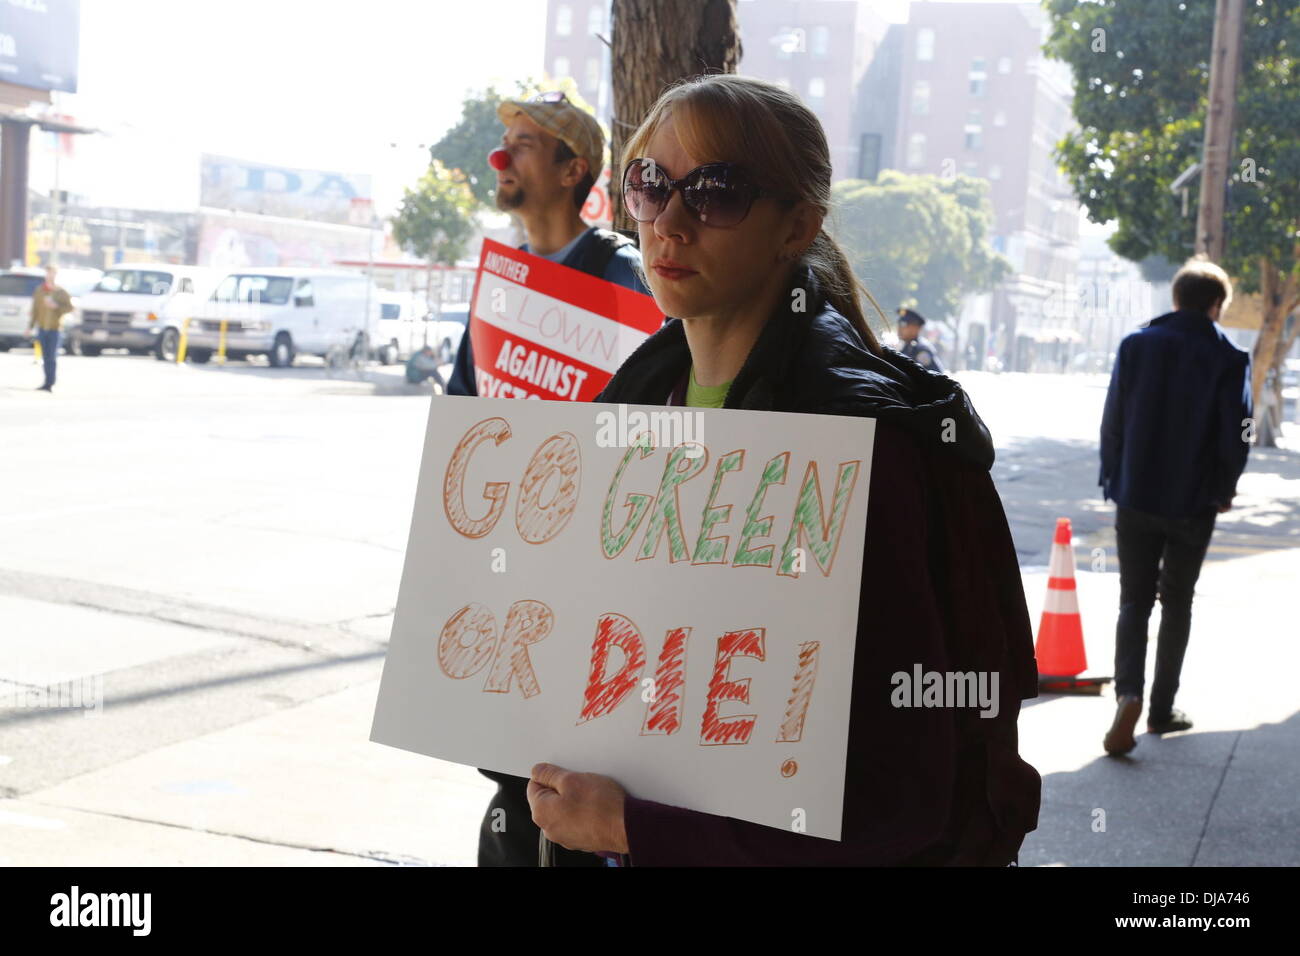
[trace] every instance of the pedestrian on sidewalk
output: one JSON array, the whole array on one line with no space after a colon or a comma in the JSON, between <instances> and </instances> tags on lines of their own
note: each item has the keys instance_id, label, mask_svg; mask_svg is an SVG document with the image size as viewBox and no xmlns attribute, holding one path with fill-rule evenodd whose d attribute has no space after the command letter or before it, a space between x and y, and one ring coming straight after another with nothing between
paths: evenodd
<instances>
[{"instance_id":1,"label":"pedestrian on sidewalk","mask_svg":"<svg viewBox=\"0 0 1300 956\"><path fill-rule=\"evenodd\" d=\"M1016 722L1021 700L1038 694L1030 628L1014 546L989 470L994 453L990 435L959 385L878 344L863 311L861 290L844 252L823 227L831 202L831 161L823 127L797 95L776 84L743 75L710 73L665 91L628 143L618 174L629 215L636 220L653 296L669 319L618 370L597 401L876 418L867 513L868 538L859 590L841 841L828 840L636 797L607 776L539 763L527 788L534 819L551 841L631 866L1010 865L1037 818L1041 780L1017 752ZM918 666L927 671L959 670L1001 674L996 716L959 706L911 709L890 698L891 676Z\"/></svg>"},{"instance_id":2,"label":"pedestrian on sidewalk","mask_svg":"<svg viewBox=\"0 0 1300 956\"><path fill-rule=\"evenodd\" d=\"M438 368L438 361L432 346L427 344L411 356L405 366L405 376L408 383L418 385L431 378L437 386L439 394L446 394L446 385L442 378Z\"/></svg>"},{"instance_id":3,"label":"pedestrian on sidewalk","mask_svg":"<svg viewBox=\"0 0 1300 956\"><path fill-rule=\"evenodd\" d=\"M920 335L927 320L919 313L909 308L898 308L898 337L901 343L899 351L904 355L914 360L924 367L935 372L943 373L944 369L938 358L933 344Z\"/></svg>"},{"instance_id":4,"label":"pedestrian on sidewalk","mask_svg":"<svg viewBox=\"0 0 1300 956\"><path fill-rule=\"evenodd\" d=\"M37 389L51 392L56 379L56 367L63 316L74 309L68 292L56 284L57 267L50 265L45 269L45 280L33 293L28 334L35 334L42 352L44 384Z\"/></svg>"},{"instance_id":5,"label":"pedestrian on sidewalk","mask_svg":"<svg viewBox=\"0 0 1300 956\"><path fill-rule=\"evenodd\" d=\"M1100 479L1104 497L1116 503L1115 525L1121 589L1115 653L1116 714L1102 744L1107 753L1120 756L1136 748L1134 729L1142 711L1148 622L1157 595L1162 606L1148 716L1148 732L1159 734L1189 729L1193 721L1173 706L1190 631L1193 593L1218 514L1229 510L1248 456L1252 413L1249 354L1232 344L1216 324L1232 299L1231 281L1222 268L1200 256L1183 265L1172 282L1173 311L1152 320L1122 340L1116 357L1101 424Z\"/></svg>"}]
</instances>

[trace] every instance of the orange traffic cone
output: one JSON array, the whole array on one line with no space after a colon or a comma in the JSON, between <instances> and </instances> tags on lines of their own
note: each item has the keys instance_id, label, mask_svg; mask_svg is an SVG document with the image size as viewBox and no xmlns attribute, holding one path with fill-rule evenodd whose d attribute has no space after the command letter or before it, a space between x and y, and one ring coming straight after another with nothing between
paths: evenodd
<instances>
[{"instance_id":1,"label":"orange traffic cone","mask_svg":"<svg viewBox=\"0 0 1300 956\"><path fill-rule=\"evenodd\" d=\"M1077 678L1087 666L1077 594L1070 519L1063 517L1058 519L1050 558L1048 588L1035 649L1039 672L1039 685L1042 690L1100 693L1101 686L1111 678Z\"/></svg>"}]
</instances>

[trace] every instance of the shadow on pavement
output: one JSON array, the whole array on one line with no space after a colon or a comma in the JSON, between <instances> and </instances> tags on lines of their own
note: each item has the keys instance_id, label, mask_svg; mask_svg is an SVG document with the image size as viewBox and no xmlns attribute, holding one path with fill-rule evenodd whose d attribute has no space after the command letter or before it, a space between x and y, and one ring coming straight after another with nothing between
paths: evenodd
<instances>
[{"instance_id":1,"label":"shadow on pavement","mask_svg":"<svg viewBox=\"0 0 1300 956\"><path fill-rule=\"evenodd\" d=\"M1044 774L1038 829L1027 835L1020 856L1020 865L1123 866L1300 866L1300 716L1299 712L1281 723L1265 723L1247 730L1198 733L1194 731L1160 737L1144 732L1131 755L1110 758L1100 751L1105 725L1097 728L1098 758L1075 771ZM1187 885L1184 889L1200 891L1209 887Z\"/></svg>"}]
</instances>

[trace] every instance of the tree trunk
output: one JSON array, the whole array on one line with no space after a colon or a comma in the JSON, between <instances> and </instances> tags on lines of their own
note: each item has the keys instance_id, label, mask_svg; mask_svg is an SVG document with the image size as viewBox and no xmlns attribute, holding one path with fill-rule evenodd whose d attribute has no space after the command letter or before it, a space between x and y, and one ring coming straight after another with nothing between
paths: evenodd
<instances>
[{"instance_id":1,"label":"tree trunk","mask_svg":"<svg viewBox=\"0 0 1300 956\"><path fill-rule=\"evenodd\" d=\"M1252 353L1252 394L1255 410L1257 444L1261 447L1276 447L1277 430L1274 426L1282 420L1282 409L1281 379L1286 355L1295 339L1295 329L1283 338L1287 318L1297 306L1297 279L1294 272L1283 277L1272 262L1261 259L1261 300L1263 312L1261 326Z\"/></svg>"},{"instance_id":2,"label":"tree trunk","mask_svg":"<svg viewBox=\"0 0 1300 956\"><path fill-rule=\"evenodd\" d=\"M742 54L735 0L612 0L611 70L614 101L611 135L611 177L610 190L615 228L628 229L635 225L623 211L621 183L623 144L639 125L664 89L680 79L708 72L734 73Z\"/></svg>"}]
</instances>

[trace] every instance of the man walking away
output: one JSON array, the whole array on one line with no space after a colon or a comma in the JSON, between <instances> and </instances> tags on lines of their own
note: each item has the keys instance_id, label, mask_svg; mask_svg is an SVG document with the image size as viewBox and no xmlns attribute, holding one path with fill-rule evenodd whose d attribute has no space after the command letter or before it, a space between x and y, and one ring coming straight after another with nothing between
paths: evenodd
<instances>
[{"instance_id":1,"label":"man walking away","mask_svg":"<svg viewBox=\"0 0 1300 956\"><path fill-rule=\"evenodd\" d=\"M51 392L55 382L57 356L60 343L60 333L62 317L73 309L68 291L56 285L57 268L51 265L46 268L44 283L36 288L33 294L28 333L35 331L42 352L44 372L44 384L37 389Z\"/></svg>"},{"instance_id":2,"label":"man walking away","mask_svg":"<svg viewBox=\"0 0 1300 956\"><path fill-rule=\"evenodd\" d=\"M1100 481L1104 497L1116 503L1116 533L1121 586L1115 657L1116 716L1103 744L1107 754L1122 755L1135 748L1134 728L1142 710L1148 621L1157 594L1162 607L1147 727L1154 734L1190 729L1192 721L1173 705L1190 630L1193 592L1218 514L1229 510L1248 456L1251 412L1249 354L1233 345L1216 325L1231 300L1231 282L1222 268L1199 256L1182 267L1173 280L1172 295L1175 311L1158 317L1124 338L1117 353L1102 420Z\"/></svg>"}]
</instances>

